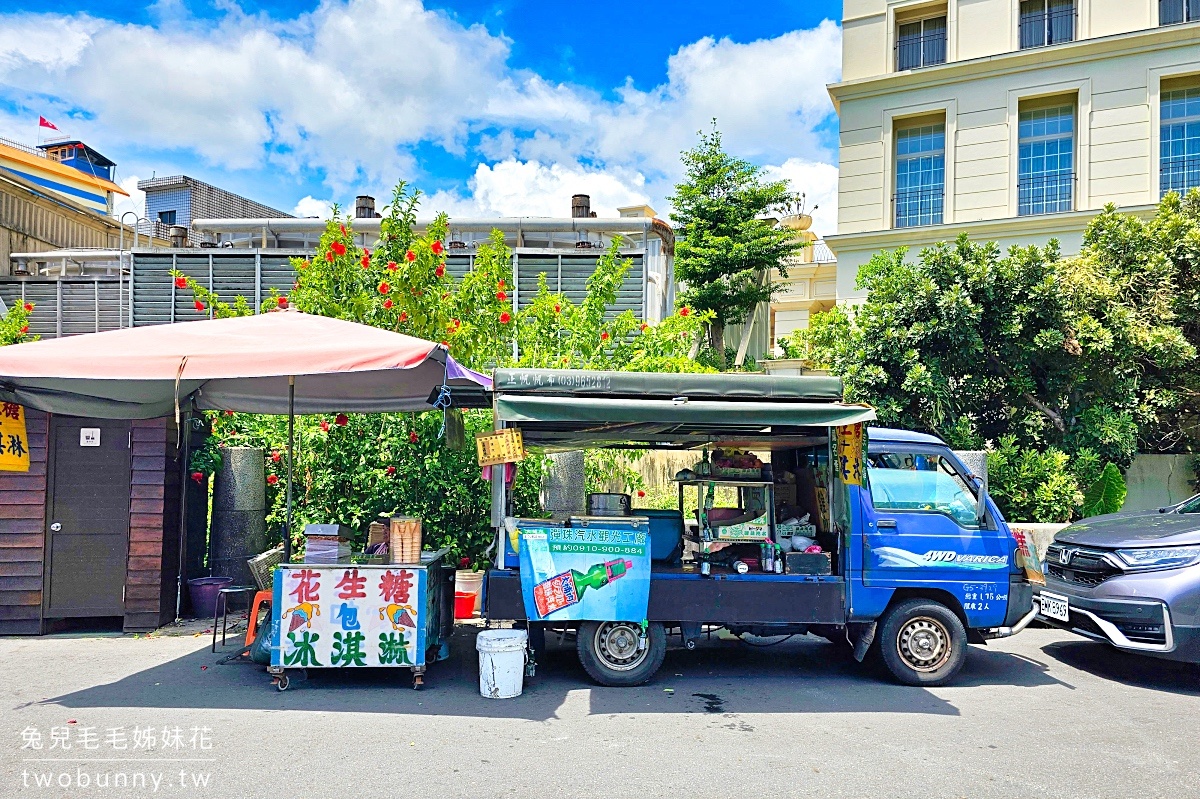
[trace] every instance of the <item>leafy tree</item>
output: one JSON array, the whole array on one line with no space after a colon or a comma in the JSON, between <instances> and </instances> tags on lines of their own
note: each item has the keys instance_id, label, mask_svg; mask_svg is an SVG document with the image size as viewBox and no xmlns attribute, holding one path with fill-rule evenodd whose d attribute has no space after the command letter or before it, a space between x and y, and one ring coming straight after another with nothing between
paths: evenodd
<instances>
[{"instance_id":1,"label":"leafy tree","mask_svg":"<svg viewBox=\"0 0 1200 799\"><path fill-rule=\"evenodd\" d=\"M675 274L684 286L683 301L697 310L712 312L708 324L710 343L719 367L725 367L725 325L742 323L758 304L769 300L777 289L766 279L771 269L779 269L786 277L786 259L806 245L791 230L779 229L763 217L793 200L786 181L764 181L761 168L726 153L716 123L710 133L700 133L700 143L681 154L687 175L670 198L675 210L670 216L676 227Z\"/></svg>"},{"instance_id":2,"label":"leafy tree","mask_svg":"<svg viewBox=\"0 0 1200 799\"><path fill-rule=\"evenodd\" d=\"M1056 247L1015 247L1003 256L995 244L974 244L965 237L927 248L912 262L904 249L877 254L861 271L857 285L868 292L866 302L854 311L839 308L820 318L798 344L846 380L848 398L874 404L885 422L934 431L957 446L977 448L1011 434L1023 448L1058 447L1070 454L1088 448L1124 467L1136 453L1138 428L1153 421L1163 398L1141 379L1147 373L1163 374L1190 364L1196 355L1175 322L1166 270L1133 275L1110 267L1089 246L1080 258L1060 261Z\"/></svg>"},{"instance_id":3,"label":"leafy tree","mask_svg":"<svg viewBox=\"0 0 1200 799\"><path fill-rule=\"evenodd\" d=\"M0 346L38 340L38 336L29 334L29 318L34 308L34 303L23 301L16 304L11 308L0 319Z\"/></svg>"}]
</instances>

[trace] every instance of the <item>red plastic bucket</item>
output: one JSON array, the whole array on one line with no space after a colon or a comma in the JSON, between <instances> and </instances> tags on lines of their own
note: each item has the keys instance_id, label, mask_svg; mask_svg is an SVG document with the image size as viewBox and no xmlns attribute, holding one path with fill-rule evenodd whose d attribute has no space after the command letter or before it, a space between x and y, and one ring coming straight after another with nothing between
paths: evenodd
<instances>
[{"instance_id":1,"label":"red plastic bucket","mask_svg":"<svg viewBox=\"0 0 1200 799\"><path fill-rule=\"evenodd\" d=\"M476 595L473 593L455 592L455 619L469 619L474 617L474 612Z\"/></svg>"}]
</instances>

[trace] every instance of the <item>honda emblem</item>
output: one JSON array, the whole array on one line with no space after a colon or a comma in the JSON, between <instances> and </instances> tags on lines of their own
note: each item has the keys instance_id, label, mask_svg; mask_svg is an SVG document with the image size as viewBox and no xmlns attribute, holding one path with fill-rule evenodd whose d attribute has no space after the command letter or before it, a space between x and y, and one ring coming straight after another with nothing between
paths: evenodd
<instances>
[{"instance_id":1,"label":"honda emblem","mask_svg":"<svg viewBox=\"0 0 1200 799\"><path fill-rule=\"evenodd\" d=\"M1061 565L1068 565L1072 559L1075 550L1064 548L1059 551L1058 558Z\"/></svg>"}]
</instances>

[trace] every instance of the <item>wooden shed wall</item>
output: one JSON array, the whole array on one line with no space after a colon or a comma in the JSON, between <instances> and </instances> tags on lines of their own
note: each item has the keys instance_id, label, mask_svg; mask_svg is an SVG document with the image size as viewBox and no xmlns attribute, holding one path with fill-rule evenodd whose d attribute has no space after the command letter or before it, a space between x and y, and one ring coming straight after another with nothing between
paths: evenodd
<instances>
[{"instance_id":1,"label":"wooden shed wall","mask_svg":"<svg viewBox=\"0 0 1200 799\"><path fill-rule=\"evenodd\" d=\"M30 469L28 473L0 472L0 634L40 634L42 630L42 589L44 554L48 443L48 417L45 413L27 409L26 420L30 458Z\"/></svg>"},{"instance_id":2,"label":"wooden shed wall","mask_svg":"<svg viewBox=\"0 0 1200 799\"><path fill-rule=\"evenodd\" d=\"M126 580L124 629L128 632L150 631L174 620L175 614L179 553L180 473L174 419L134 420L131 425L132 460L129 551Z\"/></svg>"}]
</instances>

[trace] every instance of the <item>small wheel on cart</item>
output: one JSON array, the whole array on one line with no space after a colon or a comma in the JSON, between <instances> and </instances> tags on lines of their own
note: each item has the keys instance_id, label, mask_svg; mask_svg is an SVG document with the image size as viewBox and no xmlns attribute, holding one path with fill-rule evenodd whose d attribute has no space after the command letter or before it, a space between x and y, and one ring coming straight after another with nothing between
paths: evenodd
<instances>
[{"instance_id":1,"label":"small wheel on cart","mask_svg":"<svg viewBox=\"0 0 1200 799\"><path fill-rule=\"evenodd\" d=\"M880 627L877 641L882 660L892 675L901 683L918 686L937 686L945 684L953 678L965 663L967 646L966 630L960 618L943 604L928 599L911 599L898 604L887 613Z\"/></svg>"},{"instance_id":2,"label":"small wheel on cart","mask_svg":"<svg viewBox=\"0 0 1200 799\"><path fill-rule=\"evenodd\" d=\"M619 687L640 685L650 680L662 665L666 651L666 633L662 623L650 622L643 636L640 624L629 622L608 622L586 621L581 624L577 636L577 654L586 672L601 685Z\"/></svg>"},{"instance_id":3,"label":"small wheel on cart","mask_svg":"<svg viewBox=\"0 0 1200 799\"><path fill-rule=\"evenodd\" d=\"M275 679L275 684L277 691L282 692L287 690L290 684L290 680L287 674L280 674Z\"/></svg>"},{"instance_id":4,"label":"small wheel on cart","mask_svg":"<svg viewBox=\"0 0 1200 799\"><path fill-rule=\"evenodd\" d=\"M413 675L413 689L418 691L422 689L424 685L423 673L415 672Z\"/></svg>"}]
</instances>

